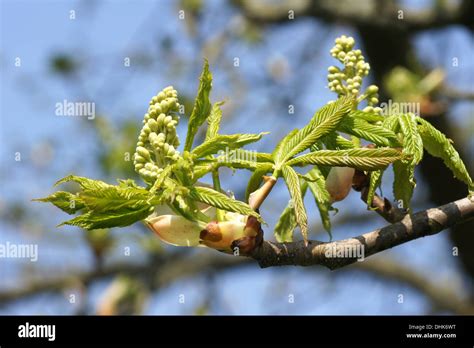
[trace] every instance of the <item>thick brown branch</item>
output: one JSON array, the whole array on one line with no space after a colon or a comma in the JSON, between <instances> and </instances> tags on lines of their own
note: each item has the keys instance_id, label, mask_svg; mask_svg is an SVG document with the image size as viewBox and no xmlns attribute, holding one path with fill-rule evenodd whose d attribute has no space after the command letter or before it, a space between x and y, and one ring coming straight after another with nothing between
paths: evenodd
<instances>
[{"instance_id":1,"label":"thick brown branch","mask_svg":"<svg viewBox=\"0 0 474 348\"><path fill-rule=\"evenodd\" d=\"M474 217L474 201L466 198L438 207L405 216L402 221L353 238L327 243L311 240L306 247L303 241L288 243L275 243L266 241L252 253L252 257L257 260L262 268L274 266L293 265L303 266L322 265L332 270L354 263L359 259L368 257L382 251L418 238L435 234L458 223Z\"/></svg>"}]
</instances>

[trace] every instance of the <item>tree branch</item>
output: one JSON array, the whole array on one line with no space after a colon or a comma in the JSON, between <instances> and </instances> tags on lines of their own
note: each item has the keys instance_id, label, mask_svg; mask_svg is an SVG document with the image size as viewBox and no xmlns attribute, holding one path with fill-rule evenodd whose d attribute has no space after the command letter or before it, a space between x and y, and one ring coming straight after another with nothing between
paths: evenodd
<instances>
[{"instance_id":1,"label":"tree branch","mask_svg":"<svg viewBox=\"0 0 474 348\"><path fill-rule=\"evenodd\" d=\"M368 257L382 251L418 238L435 234L456 224L474 217L474 201L468 198L464 198L439 207L430 209L413 214L407 215L399 222L356 237L328 243L317 241L310 241L306 247L303 241L287 243L275 243L266 241L252 253L251 257L258 261L259 265L263 268L274 266L294 265L303 266L320 265L325 266L332 270L346 266L355 262L359 259Z\"/></svg>"},{"instance_id":2,"label":"tree branch","mask_svg":"<svg viewBox=\"0 0 474 348\"><path fill-rule=\"evenodd\" d=\"M465 315L470 314L474 314L474 304L459 294L459 289L455 289L452 285L447 282L433 282L433 280L412 268L402 264L400 262L385 257L381 257L374 260L368 260L365 262L359 262L351 266L343 269L349 271L359 270L366 273L368 272L391 281L400 282L408 285L426 296L430 301L436 310L448 310L456 314Z\"/></svg>"},{"instance_id":3,"label":"tree branch","mask_svg":"<svg viewBox=\"0 0 474 348\"><path fill-rule=\"evenodd\" d=\"M469 27L473 25L469 15L472 11L473 6L468 0L458 4L448 5L440 7L432 6L424 10L411 10L401 7L397 3L388 1L381 4L376 1L367 1L361 6L348 5L348 1L311 1L307 0L297 1L288 1L276 4L263 3L249 0L241 0L234 3L239 6L245 17L257 23L275 23L290 22L289 11L294 11L294 16L311 17L331 22L345 22L357 26L366 26L376 29L402 30L412 32L437 28L455 24L463 24ZM403 11L402 15L399 11Z\"/></svg>"}]
</instances>

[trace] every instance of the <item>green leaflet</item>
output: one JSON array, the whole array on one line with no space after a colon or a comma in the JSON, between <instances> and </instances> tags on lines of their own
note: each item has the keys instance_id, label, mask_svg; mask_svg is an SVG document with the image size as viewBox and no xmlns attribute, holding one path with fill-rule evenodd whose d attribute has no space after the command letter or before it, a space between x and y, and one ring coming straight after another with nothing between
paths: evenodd
<instances>
[{"instance_id":1,"label":"green leaflet","mask_svg":"<svg viewBox=\"0 0 474 348\"><path fill-rule=\"evenodd\" d=\"M327 134L336 128L344 116L351 110L354 101L352 96L346 96L326 105L319 110L315 114L308 124L300 130L285 143L281 152L281 157L275 161L283 163L288 159L312 146L318 139Z\"/></svg>"},{"instance_id":2,"label":"green leaflet","mask_svg":"<svg viewBox=\"0 0 474 348\"><path fill-rule=\"evenodd\" d=\"M83 214L61 224L59 226L67 224L89 229L127 226L146 217L153 211L154 205L158 202L158 197L156 197L143 188L137 186L132 180L122 181L116 186L100 181L77 176L70 175L56 182L56 185L71 181L78 182L83 190L75 195L60 191L44 199L38 201L50 202L57 206L61 209L71 214L80 210L84 210ZM77 200L74 208L65 206L65 202L75 198Z\"/></svg>"},{"instance_id":3,"label":"green leaflet","mask_svg":"<svg viewBox=\"0 0 474 348\"><path fill-rule=\"evenodd\" d=\"M110 185L108 188L100 190L87 190L78 194L81 199L89 210L96 212L105 212L129 210L138 210L150 206L150 201L153 196L146 190L133 188L125 188Z\"/></svg>"},{"instance_id":4,"label":"green leaflet","mask_svg":"<svg viewBox=\"0 0 474 348\"><path fill-rule=\"evenodd\" d=\"M287 165L298 166L304 166L310 164L316 165L337 166L346 166L355 168L361 170L366 170L370 171L384 168L393 162L399 159L401 154L399 150L390 148L378 148L374 149L362 148L355 148L357 149L345 150L323 150L309 153L295 158L287 162Z\"/></svg>"},{"instance_id":5,"label":"green leaflet","mask_svg":"<svg viewBox=\"0 0 474 348\"><path fill-rule=\"evenodd\" d=\"M322 148L322 144L324 143L325 144L327 149L336 150L351 149L355 147L354 143L333 131L327 135L322 138L316 143L311 147L311 151L315 151L323 149ZM319 146L314 146L320 142Z\"/></svg>"},{"instance_id":6,"label":"green leaflet","mask_svg":"<svg viewBox=\"0 0 474 348\"><path fill-rule=\"evenodd\" d=\"M400 126L399 125L399 115L393 115L387 117L382 121L382 125L383 127L392 131L395 133L398 133L399 131Z\"/></svg>"},{"instance_id":7,"label":"green leaflet","mask_svg":"<svg viewBox=\"0 0 474 348\"><path fill-rule=\"evenodd\" d=\"M412 157L411 163L413 166L418 164L421 160L423 156L423 144L422 139L419 133L417 125L415 116L412 114L404 114L399 116L399 122L400 128L404 138L403 144L404 146L403 152Z\"/></svg>"},{"instance_id":8,"label":"green leaflet","mask_svg":"<svg viewBox=\"0 0 474 348\"><path fill-rule=\"evenodd\" d=\"M222 118L222 111L220 107L225 103L222 101L214 103L212 109L208 118L207 119L208 126L205 139L207 140L217 136L220 127L220 123Z\"/></svg>"},{"instance_id":9,"label":"green leaflet","mask_svg":"<svg viewBox=\"0 0 474 348\"><path fill-rule=\"evenodd\" d=\"M299 130L297 129L293 129L293 130L289 132L286 136L281 139L277 145L272 153L272 157L274 162L278 162L282 159L284 155L283 151L286 145L290 140Z\"/></svg>"},{"instance_id":10,"label":"green leaflet","mask_svg":"<svg viewBox=\"0 0 474 348\"><path fill-rule=\"evenodd\" d=\"M277 242L293 242L293 233L297 225L295 213L293 206L288 205L284 210L280 216L279 220L275 226L274 233Z\"/></svg>"},{"instance_id":11,"label":"green leaflet","mask_svg":"<svg viewBox=\"0 0 474 348\"><path fill-rule=\"evenodd\" d=\"M420 135L414 114L403 114L398 116L398 123L400 130L403 135L403 154L407 155L408 159L395 162L393 167L395 176L393 186L393 188L395 199L403 204L403 208L410 209L410 204L414 189L416 185L416 181L414 175L416 166L421 160L423 156L423 143Z\"/></svg>"},{"instance_id":12,"label":"green leaflet","mask_svg":"<svg viewBox=\"0 0 474 348\"><path fill-rule=\"evenodd\" d=\"M414 188L416 184L414 177L414 167L410 163L406 163L400 160L393 163L394 178L393 187L393 191L395 199L399 204L398 205L399 208L410 209L410 203L413 193Z\"/></svg>"},{"instance_id":13,"label":"green leaflet","mask_svg":"<svg viewBox=\"0 0 474 348\"><path fill-rule=\"evenodd\" d=\"M436 157L441 158L445 164L453 173L455 177L468 185L470 190L473 191L474 187L473 182L465 166L458 153L453 146L450 140L443 134L435 128L428 122L423 119L418 117L416 121L420 124L418 128L422 139L424 148L433 156Z\"/></svg>"},{"instance_id":14,"label":"green leaflet","mask_svg":"<svg viewBox=\"0 0 474 348\"><path fill-rule=\"evenodd\" d=\"M78 183L81 187L82 189L87 190L100 190L104 188L106 188L111 185L108 184L102 181L90 179L89 178L72 175L69 175L57 181L53 186L57 186L64 183L72 181Z\"/></svg>"},{"instance_id":15,"label":"green leaflet","mask_svg":"<svg viewBox=\"0 0 474 348\"><path fill-rule=\"evenodd\" d=\"M330 195L326 188L326 182L325 177L321 171L318 167L314 167L305 175L311 179L311 181L306 181L306 182L315 199L316 204L319 210L322 222L324 228L328 233L331 241L332 240L331 223L329 213L330 210L335 210L332 207L330 199Z\"/></svg>"},{"instance_id":16,"label":"green leaflet","mask_svg":"<svg viewBox=\"0 0 474 348\"><path fill-rule=\"evenodd\" d=\"M282 173L285 181L289 190L292 201L293 202L296 221L299 226L305 242L308 240L308 231L307 216L306 211L303 200L302 193L299 176L294 170L294 169L287 165L282 166Z\"/></svg>"},{"instance_id":17,"label":"green leaflet","mask_svg":"<svg viewBox=\"0 0 474 348\"><path fill-rule=\"evenodd\" d=\"M351 117L367 121L368 122L374 123L378 122L386 120L385 119L385 117L376 113L372 112L366 112L359 110L355 110L350 112L348 116Z\"/></svg>"},{"instance_id":18,"label":"green leaflet","mask_svg":"<svg viewBox=\"0 0 474 348\"><path fill-rule=\"evenodd\" d=\"M379 146L384 146L388 147L393 146L400 146L395 133L388 129L380 126L374 125L362 119L350 117L347 117L342 120L337 129L342 132L362 138L372 142Z\"/></svg>"},{"instance_id":19,"label":"green leaflet","mask_svg":"<svg viewBox=\"0 0 474 348\"><path fill-rule=\"evenodd\" d=\"M192 154L199 158L218 153L219 151L230 150L238 148L250 143L255 142L261 139L263 135L268 134L267 132L263 132L259 134L240 134L222 135L218 135L205 141L205 142L193 149Z\"/></svg>"},{"instance_id":20,"label":"green leaflet","mask_svg":"<svg viewBox=\"0 0 474 348\"><path fill-rule=\"evenodd\" d=\"M381 182L384 170L376 170L378 171L374 171L370 172L370 180L368 193L367 198L367 204L369 208L371 208L376 189L381 185Z\"/></svg>"},{"instance_id":21,"label":"green leaflet","mask_svg":"<svg viewBox=\"0 0 474 348\"><path fill-rule=\"evenodd\" d=\"M245 195L245 200L248 201L250 194L255 191L259 188L263 180L263 175L265 175L272 170L274 164L270 163L258 163L248 182Z\"/></svg>"},{"instance_id":22,"label":"green leaflet","mask_svg":"<svg viewBox=\"0 0 474 348\"><path fill-rule=\"evenodd\" d=\"M258 163L256 161L239 159L238 157L234 158L227 158L224 156L217 158L216 167L222 167L220 166L227 167L233 169L245 169L250 170L252 171L256 169Z\"/></svg>"},{"instance_id":23,"label":"green leaflet","mask_svg":"<svg viewBox=\"0 0 474 348\"><path fill-rule=\"evenodd\" d=\"M260 215L252 209L251 209L249 205L243 202L233 199L229 197L224 194L207 187L193 187L190 191L190 197L197 201L202 202L220 209L245 215L255 216L260 222L264 222L263 221Z\"/></svg>"},{"instance_id":24,"label":"green leaflet","mask_svg":"<svg viewBox=\"0 0 474 348\"><path fill-rule=\"evenodd\" d=\"M185 142L184 150L189 152L192 147L195 135L200 127L204 122L210 113L211 111L211 105L209 97L212 86L212 75L209 69L209 65L207 60L205 60L202 72L200 78L200 83L197 95L195 101L193 109L188 124L188 129Z\"/></svg>"},{"instance_id":25,"label":"green leaflet","mask_svg":"<svg viewBox=\"0 0 474 348\"><path fill-rule=\"evenodd\" d=\"M85 206L81 198L76 195L69 192L58 191L45 198L33 199L33 201L45 202L49 202L51 203L63 211L69 214L73 214L80 210L84 208Z\"/></svg>"},{"instance_id":26,"label":"green leaflet","mask_svg":"<svg viewBox=\"0 0 474 348\"><path fill-rule=\"evenodd\" d=\"M89 230L104 228L119 227L123 227L128 226L136 222L144 219L153 212L154 208L153 206L148 206L138 210L130 210L102 213L97 213L93 211L90 211L82 215L76 217L68 221L62 223L57 227L64 225L71 225L80 227Z\"/></svg>"}]
</instances>

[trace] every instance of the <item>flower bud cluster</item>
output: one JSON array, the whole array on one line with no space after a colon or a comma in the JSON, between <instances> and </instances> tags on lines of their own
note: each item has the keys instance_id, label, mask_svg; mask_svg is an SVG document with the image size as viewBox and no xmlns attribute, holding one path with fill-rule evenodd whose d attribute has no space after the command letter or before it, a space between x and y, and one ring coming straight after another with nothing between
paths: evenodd
<instances>
[{"instance_id":1,"label":"flower bud cluster","mask_svg":"<svg viewBox=\"0 0 474 348\"><path fill-rule=\"evenodd\" d=\"M365 60L360 50L353 50L355 43L354 38L343 35L335 40L335 45L330 52L332 56L340 61L344 66L343 70L335 66L329 67L328 73L329 88L340 96L345 95L358 95L361 87L363 78L368 75L370 68L369 64Z\"/></svg>"},{"instance_id":2,"label":"flower bud cluster","mask_svg":"<svg viewBox=\"0 0 474 348\"><path fill-rule=\"evenodd\" d=\"M177 135L176 128L179 121L179 116L172 113L178 111L179 106L177 92L173 87L169 86L164 89L151 99L148 111L144 116L143 125L138 140L134 157L134 165L135 169L146 183L153 184L156 179L166 165L177 161L180 155L176 149L179 144L179 139Z\"/></svg>"}]
</instances>

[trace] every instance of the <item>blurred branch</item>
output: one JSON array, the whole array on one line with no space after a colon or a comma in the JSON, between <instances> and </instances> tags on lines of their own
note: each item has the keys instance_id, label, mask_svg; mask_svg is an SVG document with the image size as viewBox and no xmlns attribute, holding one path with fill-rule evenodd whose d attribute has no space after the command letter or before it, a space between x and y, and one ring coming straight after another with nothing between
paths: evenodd
<instances>
[{"instance_id":1,"label":"blurred branch","mask_svg":"<svg viewBox=\"0 0 474 348\"><path fill-rule=\"evenodd\" d=\"M438 233L443 230L474 217L474 202L467 198L466 198L435 208L430 209L406 216L399 222L353 238L327 243L316 241L310 241L306 246L303 241L286 243L275 243L266 241L252 253L251 257L258 261L259 265L263 268L274 266L293 265L303 266L320 265L327 267L332 270L349 265L357 261L358 257L356 251L362 250L364 258L373 255L382 251L418 238ZM349 252L351 257L339 257L339 255L347 255Z\"/></svg>"},{"instance_id":2,"label":"blurred branch","mask_svg":"<svg viewBox=\"0 0 474 348\"><path fill-rule=\"evenodd\" d=\"M37 295L46 292L60 292L72 286L77 286L78 282L85 285L97 280L122 274L150 278L153 285L153 290L157 290L179 279L193 276L210 274L214 271L221 271L236 268L253 266L251 259L236 257L227 257L214 253L204 253L197 255L176 258L175 254L161 255L146 264L132 264L120 263L107 267L100 271L70 272L71 275L62 276L56 279L47 280L43 279L31 282L20 289L10 290L0 292L0 303L18 300L25 297ZM344 271L364 271L385 279L404 283L418 291L422 294L440 310L448 310L458 314L473 313L473 305L462 299L455 288L441 287L419 273L392 260L384 258L377 258L377 260L364 260L344 269ZM316 271L320 269L315 268L306 270Z\"/></svg>"},{"instance_id":3,"label":"blurred branch","mask_svg":"<svg viewBox=\"0 0 474 348\"><path fill-rule=\"evenodd\" d=\"M450 285L435 283L428 277L423 276L420 272L414 271L413 269L403 265L396 261L385 257L374 260L366 260L363 262L358 262L345 269L349 271L356 270L372 273L377 276L393 281L402 282L424 294L432 303L437 310L448 310L456 314L474 314L474 304L460 297L455 289Z\"/></svg>"},{"instance_id":4,"label":"blurred branch","mask_svg":"<svg viewBox=\"0 0 474 348\"><path fill-rule=\"evenodd\" d=\"M449 99L454 100L465 100L474 101L474 92L464 91L459 90L449 87L443 87L440 92L443 96Z\"/></svg>"},{"instance_id":5,"label":"blurred branch","mask_svg":"<svg viewBox=\"0 0 474 348\"><path fill-rule=\"evenodd\" d=\"M472 27L473 23L470 17L474 10L472 2L468 0L457 3L445 3L441 5L436 5L424 10L411 10L401 7L394 1L379 2L370 0L362 1L355 6L352 1L334 1L322 0L318 1L302 0L291 0L281 3L273 4L266 2L246 0L234 1L241 9L244 15L249 19L259 23L271 23L292 22L289 18L289 11L294 11L294 17L302 16L313 17L332 22L338 21L357 26L366 26L375 28L411 31L417 31L436 28L454 24L463 24Z\"/></svg>"},{"instance_id":6,"label":"blurred branch","mask_svg":"<svg viewBox=\"0 0 474 348\"><path fill-rule=\"evenodd\" d=\"M72 271L67 275L59 276L54 279L39 279L28 283L18 289L13 289L0 292L0 303L3 303L44 292L60 292L69 287L75 287L79 284L87 285L97 280L121 274L133 276L138 275L151 278L153 286L156 289L169 284L174 281L181 278L198 274L230 268L234 266L252 263L240 258L228 258L218 254L203 254L198 257L184 257L174 258L173 255L160 256L145 264L118 263L110 266L106 266L101 270L79 271L76 272Z\"/></svg>"}]
</instances>

